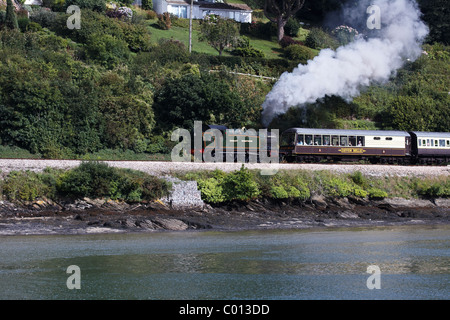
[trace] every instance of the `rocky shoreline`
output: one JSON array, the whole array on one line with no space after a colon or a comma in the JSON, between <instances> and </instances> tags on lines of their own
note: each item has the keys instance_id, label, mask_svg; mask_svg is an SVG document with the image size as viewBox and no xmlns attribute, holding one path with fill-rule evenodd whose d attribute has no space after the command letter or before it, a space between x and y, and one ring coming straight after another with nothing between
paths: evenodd
<instances>
[{"instance_id":1,"label":"rocky shoreline","mask_svg":"<svg viewBox=\"0 0 450 320\"><path fill-rule=\"evenodd\" d=\"M247 230L327 228L338 227L364 227L413 224L435 225L450 224L450 199L406 199L396 198L392 199L370 200L351 197L334 199L315 196L305 202L291 202L258 200L247 203L234 202L212 207L206 204L198 204L187 207L172 207L169 199L147 203L127 203L101 199L82 199L61 201L57 203L48 199L39 199L32 202L16 202L0 201L0 235L74 234L178 231L207 230L228 231Z\"/></svg>"}]
</instances>

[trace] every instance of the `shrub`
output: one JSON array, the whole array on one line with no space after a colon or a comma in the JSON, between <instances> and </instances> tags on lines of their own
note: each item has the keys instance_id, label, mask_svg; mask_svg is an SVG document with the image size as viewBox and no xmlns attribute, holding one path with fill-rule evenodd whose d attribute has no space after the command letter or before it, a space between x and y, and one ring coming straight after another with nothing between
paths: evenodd
<instances>
[{"instance_id":1,"label":"shrub","mask_svg":"<svg viewBox=\"0 0 450 320\"><path fill-rule=\"evenodd\" d=\"M5 180L3 186L3 192L9 200L32 201L39 197L44 197L54 193L54 191L51 186L44 182L40 175L34 172L23 172L13 171L8 174Z\"/></svg>"},{"instance_id":2,"label":"shrub","mask_svg":"<svg viewBox=\"0 0 450 320\"><path fill-rule=\"evenodd\" d=\"M288 192L287 192L283 186L272 186L271 191L271 197L275 199L285 199L289 198Z\"/></svg>"},{"instance_id":3,"label":"shrub","mask_svg":"<svg viewBox=\"0 0 450 320\"><path fill-rule=\"evenodd\" d=\"M342 45L345 45L354 40L354 38L358 35L358 31L355 29L348 26L342 25L337 27L332 31L332 33L336 38L338 42Z\"/></svg>"},{"instance_id":4,"label":"shrub","mask_svg":"<svg viewBox=\"0 0 450 320\"><path fill-rule=\"evenodd\" d=\"M360 188L354 188L353 193L356 197L365 198L368 196L368 192Z\"/></svg>"},{"instance_id":5,"label":"shrub","mask_svg":"<svg viewBox=\"0 0 450 320\"><path fill-rule=\"evenodd\" d=\"M314 58L315 54L308 47L294 44L288 46L284 49L284 53L285 57L291 60L302 61L300 62L305 62Z\"/></svg>"},{"instance_id":6,"label":"shrub","mask_svg":"<svg viewBox=\"0 0 450 320\"><path fill-rule=\"evenodd\" d=\"M213 203L215 204L223 202L226 200L223 192L223 188L221 184L221 181L214 178L211 178L207 179L202 179L197 181L198 187L198 188L201 192L201 196L204 201L208 203Z\"/></svg>"},{"instance_id":7,"label":"shrub","mask_svg":"<svg viewBox=\"0 0 450 320\"><path fill-rule=\"evenodd\" d=\"M165 30L169 30L171 27L171 18L169 13L168 12L164 12L166 13L160 14L157 16L158 18L157 24L160 29Z\"/></svg>"},{"instance_id":8,"label":"shrub","mask_svg":"<svg viewBox=\"0 0 450 320\"><path fill-rule=\"evenodd\" d=\"M367 180L362 174L360 171L357 171L350 175L350 177L354 183L360 186L366 186L367 184Z\"/></svg>"},{"instance_id":9,"label":"shrub","mask_svg":"<svg viewBox=\"0 0 450 320\"><path fill-rule=\"evenodd\" d=\"M83 162L80 166L63 173L59 178L56 185L60 195L66 195L80 197L106 197L133 202L145 200L146 201L157 199L167 194L171 188L171 184L159 178L136 171L128 169L120 169L108 166L108 164L99 162Z\"/></svg>"},{"instance_id":10,"label":"shrub","mask_svg":"<svg viewBox=\"0 0 450 320\"><path fill-rule=\"evenodd\" d=\"M248 201L257 198L260 192L258 185L254 180L252 175L250 171L242 165L241 170L233 172L225 176L223 183L223 187L224 195L226 200L235 200Z\"/></svg>"},{"instance_id":11,"label":"shrub","mask_svg":"<svg viewBox=\"0 0 450 320\"><path fill-rule=\"evenodd\" d=\"M99 12L105 12L106 8L106 1L104 0L66 0L65 3L65 8L69 7L71 5L76 5L82 9L90 9Z\"/></svg>"},{"instance_id":12,"label":"shrub","mask_svg":"<svg viewBox=\"0 0 450 320\"><path fill-rule=\"evenodd\" d=\"M298 20L293 17L290 17L287 21L285 26L284 27L285 34L291 37L296 37L298 34L300 28L300 24Z\"/></svg>"},{"instance_id":13,"label":"shrub","mask_svg":"<svg viewBox=\"0 0 450 320\"><path fill-rule=\"evenodd\" d=\"M313 49L333 48L331 49L335 49L338 45L337 41L331 37L328 33L319 28L312 28L307 36L305 41L305 45Z\"/></svg>"},{"instance_id":14,"label":"shrub","mask_svg":"<svg viewBox=\"0 0 450 320\"><path fill-rule=\"evenodd\" d=\"M374 199L382 199L388 197L388 194L384 191L377 188L372 188L368 190L368 192L369 198Z\"/></svg>"},{"instance_id":15,"label":"shrub","mask_svg":"<svg viewBox=\"0 0 450 320\"><path fill-rule=\"evenodd\" d=\"M150 10L153 9L153 5L152 0L142 0L142 6L141 4L142 9L146 10Z\"/></svg>"},{"instance_id":16,"label":"shrub","mask_svg":"<svg viewBox=\"0 0 450 320\"><path fill-rule=\"evenodd\" d=\"M236 44L233 51L232 50L232 54L239 56L248 57L258 57L263 58L264 54L261 50L254 48L250 46L250 40L247 36L242 36L237 39Z\"/></svg>"},{"instance_id":17,"label":"shrub","mask_svg":"<svg viewBox=\"0 0 450 320\"><path fill-rule=\"evenodd\" d=\"M280 46L283 48L285 48L290 45L295 44L299 45L303 45L303 42L296 40L295 41L292 37L285 35L279 42Z\"/></svg>"},{"instance_id":18,"label":"shrub","mask_svg":"<svg viewBox=\"0 0 450 320\"><path fill-rule=\"evenodd\" d=\"M157 14L156 12L152 10L148 10L146 15L146 19L148 20L152 20L157 18Z\"/></svg>"}]
</instances>

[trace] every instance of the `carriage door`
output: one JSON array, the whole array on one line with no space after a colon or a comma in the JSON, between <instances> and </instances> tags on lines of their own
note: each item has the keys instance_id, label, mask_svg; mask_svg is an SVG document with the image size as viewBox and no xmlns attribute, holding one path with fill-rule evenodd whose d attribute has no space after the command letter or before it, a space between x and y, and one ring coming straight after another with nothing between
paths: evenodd
<instances>
[{"instance_id":1,"label":"carriage door","mask_svg":"<svg viewBox=\"0 0 450 320\"><path fill-rule=\"evenodd\" d=\"M410 136L406 136L405 139L405 155L411 155L411 138Z\"/></svg>"}]
</instances>

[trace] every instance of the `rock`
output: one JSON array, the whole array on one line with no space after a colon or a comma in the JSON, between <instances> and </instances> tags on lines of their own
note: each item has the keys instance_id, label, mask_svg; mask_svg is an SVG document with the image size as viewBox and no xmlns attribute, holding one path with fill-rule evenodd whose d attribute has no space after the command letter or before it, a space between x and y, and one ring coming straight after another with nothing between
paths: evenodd
<instances>
[{"instance_id":1,"label":"rock","mask_svg":"<svg viewBox=\"0 0 450 320\"><path fill-rule=\"evenodd\" d=\"M152 222L153 222L160 226L164 229L177 231L184 230L188 229L188 225L182 221L181 221L177 219L166 218L162 218L156 217L157 218L152 218Z\"/></svg>"},{"instance_id":2,"label":"rock","mask_svg":"<svg viewBox=\"0 0 450 320\"><path fill-rule=\"evenodd\" d=\"M435 199L434 202L436 206L444 208L450 208L450 199L438 198L439 199Z\"/></svg>"},{"instance_id":3,"label":"rock","mask_svg":"<svg viewBox=\"0 0 450 320\"><path fill-rule=\"evenodd\" d=\"M355 213L351 211L343 211L338 213L338 217L346 219L350 219L359 218L359 216Z\"/></svg>"},{"instance_id":4,"label":"rock","mask_svg":"<svg viewBox=\"0 0 450 320\"><path fill-rule=\"evenodd\" d=\"M417 199L392 198L391 198L387 198L382 201L393 208L418 208L435 207L435 204L429 200Z\"/></svg>"},{"instance_id":5,"label":"rock","mask_svg":"<svg viewBox=\"0 0 450 320\"><path fill-rule=\"evenodd\" d=\"M316 208L320 210L324 210L326 209L328 205L324 197L319 195L315 195L311 197L312 204L313 203L314 204Z\"/></svg>"}]
</instances>

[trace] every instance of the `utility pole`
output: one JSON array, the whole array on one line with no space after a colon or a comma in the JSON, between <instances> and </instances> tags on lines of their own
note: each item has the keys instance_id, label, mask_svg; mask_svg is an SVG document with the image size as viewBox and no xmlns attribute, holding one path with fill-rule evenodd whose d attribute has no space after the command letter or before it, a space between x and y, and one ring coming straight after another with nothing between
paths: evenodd
<instances>
[{"instance_id":1,"label":"utility pole","mask_svg":"<svg viewBox=\"0 0 450 320\"><path fill-rule=\"evenodd\" d=\"M190 9L189 26L189 53L191 53L192 49L192 18L193 4L193 0L191 0Z\"/></svg>"}]
</instances>

